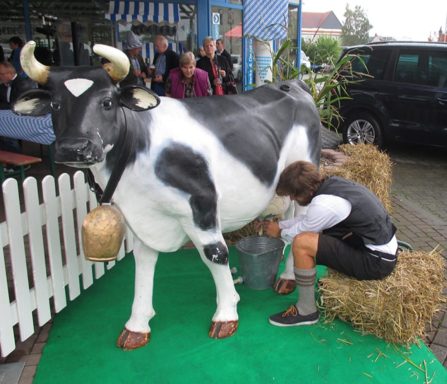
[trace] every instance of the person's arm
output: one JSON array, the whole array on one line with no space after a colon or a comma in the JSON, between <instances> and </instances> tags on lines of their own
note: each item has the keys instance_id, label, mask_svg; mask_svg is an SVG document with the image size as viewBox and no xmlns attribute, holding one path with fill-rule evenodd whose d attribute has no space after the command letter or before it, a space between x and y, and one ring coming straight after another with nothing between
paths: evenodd
<instances>
[{"instance_id":1,"label":"person's arm","mask_svg":"<svg viewBox=\"0 0 447 384\"><path fill-rule=\"evenodd\" d=\"M320 195L315 197L309 205L307 212L303 215L298 216L292 226L288 220L289 226L285 227L282 226L282 222L279 222L279 227L281 230L281 237L288 242L292 241L294 237L303 232L311 232L318 233L326 229L334 226L348 217L351 211L351 204L345 199L331 195Z\"/></svg>"},{"instance_id":2,"label":"person's arm","mask_svg":"<svg viewBox=\"0 0 447 384\"><path fill-rule=\"evenodd\" d=\"M167 97L171 97L172 80L170 75L168 77L165 84L165 94Z\"/></svg>"},{"instance_id":3,"label":"person's arm","mask_svg":"<svg viewBox=\"0 0 447 384\"><path fill-rule=\"evenodd\" d=\"M213 94L213 92L210 81L209 82L209 77L206 78L207 82L207 90L208 96L212 96Z\"/></svg>"}]
</instances>

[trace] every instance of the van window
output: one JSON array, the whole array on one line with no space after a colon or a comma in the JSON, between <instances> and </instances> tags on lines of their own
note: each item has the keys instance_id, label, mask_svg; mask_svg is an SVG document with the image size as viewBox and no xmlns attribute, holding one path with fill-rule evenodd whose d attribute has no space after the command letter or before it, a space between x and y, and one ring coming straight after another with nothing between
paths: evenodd
<instances>
[{"instance_id":1,"label":"van window","mask_svg":"<svg viewBox=\"0 0 447 384\"><path fill-rule=\"evenodd\" d=\"M373 77L374 79L379 80L383 79L385 71L385 68L389 54L385 53L387 52L377 50L369 53L360 53L353 57L352 64L352 68L353 72L362 73L366 73Z\"/></svg>"},{"instance_id":2,"label":"van window","mask_svg":"<svg viewBox=\"0 0 447 384\"><path fill-rule=\"evenodd\" d=\"M434 54L429 56L428 61L428 78L427 82L428 84L436 87L447 88L447 53L443 55L440 53L438 54Z\"/></svg>"},{"instance_id":3,"label":"van window","mask_svg":"<svg viewBox=\"0 0 447 384\"><path fill-rule=\"evenodd\" d=\"M410 83L424 83L424 77L420 70L420 54L400 54L396 65L395 76L396 81Z\"/></svg>"}]
</instances>

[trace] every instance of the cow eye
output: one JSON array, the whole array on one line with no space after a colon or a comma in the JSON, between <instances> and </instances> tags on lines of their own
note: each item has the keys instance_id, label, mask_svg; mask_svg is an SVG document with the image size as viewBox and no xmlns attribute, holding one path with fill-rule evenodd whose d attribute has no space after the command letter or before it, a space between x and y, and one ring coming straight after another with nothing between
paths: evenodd
<instances>
[{"instance_id":1,"label":"cow eye","mask_svg":"<svg viewBox=\"0 0 447 384\"><path fill-rule=\"evenodd\" d=\"M60 109L60 103L52 101L51 104L51 108L55 111L59 111Z\"/></svg>"},{"instance_id":2,"label":"cow eye","mask_svg":"<svg viewBox=\"0 0 447 384\"><path fill-rule=\"evenodd\" d=\"M112 107L112 100L109 98L106 99L102 101L104 102L102 103L105 110L110 110Z\"/></svg>"}]
</instances>

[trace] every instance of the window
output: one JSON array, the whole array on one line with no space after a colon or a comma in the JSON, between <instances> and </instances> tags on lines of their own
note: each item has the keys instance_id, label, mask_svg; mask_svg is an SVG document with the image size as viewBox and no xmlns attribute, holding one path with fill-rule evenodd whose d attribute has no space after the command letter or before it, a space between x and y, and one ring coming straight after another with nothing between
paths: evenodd
<instances>
[{"instance_id":1,"label":"window","mask_svg":"<svg viewBox=\"0 0 447 384\"><path fill-rule=\"evenodd\" d=\"M389 54L388 52L382 51L377 50L377 51L365 53L360 53L353 57L352 64L352 71L356 73L366 73L373 77L374 79L379 80L383 79L386 65Z\"/></svg>"},{"instance_id":2,"label":"window","mask_svg":"<svg viewBox=\"0 0 447 384\"><path fill-rule=\"evenodd\" d=\"M419 71L420 63L420 54L400 54L396 65L395 76L396 81L410 83L424 83L424 79L425 75Z\"/></svg>"},{"instance_id":3,"label":"window","mask_svg":"<svg viewBox=\"0 0 447 384\"><path fill-rule=\"evenodd\" d=\"M429 56L428 61L428 77L427 84L437 87L447 88L447 53L443 55L441 53L437 53Z\"/></svg>"}]
</instances>

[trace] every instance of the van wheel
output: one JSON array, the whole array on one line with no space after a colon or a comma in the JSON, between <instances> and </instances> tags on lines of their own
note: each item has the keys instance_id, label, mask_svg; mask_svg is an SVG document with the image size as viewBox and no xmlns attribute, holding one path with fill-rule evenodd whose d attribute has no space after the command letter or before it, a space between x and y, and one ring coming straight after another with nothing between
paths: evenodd
<instances>
[{"instance_id":1,"label":"van wheel","mask_svg":"<svg viewBox=\"0 0 447 384\"><path fill-rule=\"evenodd\" d=\"M358 112L349 116L343 126L343 139L344 143L353 144L373 144L379 147L383 147L383 137L380 125L374 117L367 113Z\"/></svg>"}]
</instances>

